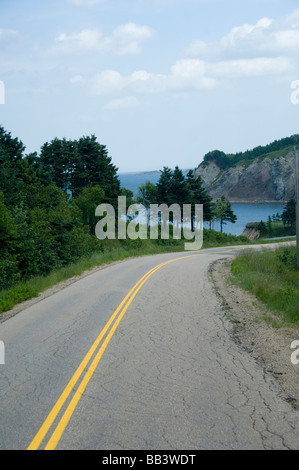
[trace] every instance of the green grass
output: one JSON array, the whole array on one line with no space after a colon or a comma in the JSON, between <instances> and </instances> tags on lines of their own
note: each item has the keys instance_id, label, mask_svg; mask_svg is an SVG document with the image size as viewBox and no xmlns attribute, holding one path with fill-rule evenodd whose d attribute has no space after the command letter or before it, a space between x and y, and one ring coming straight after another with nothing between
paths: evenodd
<instances>
[{"instance_id":1,"label":"green grass","mask_svg":"<svg viewBox=\"0 0 299 470\"><path fill-rule=\"evenodd\" d=\"M244 253L233 260L231 269L232 273L232 280L235 284L252 293L261 301L262 301L273 314L277 315L284 325L288 325L299 326L299 272L296 268L296 247L291 247L285 248L281 247L274 251L265 250L262 252L256 252Z\"/></svg>"},{"instance_id":2,"label":"green grass","mask_svg":"<svg viewBox=\"0 0 299 470\"><path fill-rule=\"evenodd\" d=\"M28 285L21 282L9 289L1 291L0 306L0 313L7 311L13 308L17 304L26 300L31 299L38 296L39 294L38 290L32 285Z\"/></svg>"},{"instance_id":3,"label":"green grass","mask_svg":"<svg viewBox=\"0 0 299 470\"><path fill-rule=\"evenodd\" d=\"M19 303L36 297L47 289L59 283L81 274L93 268L102 266L131 257L179 251L184 251L183 240L169 241L159 241L159 243L149 240L138 240L134 241L128 240L122 241L114 240L110 240L102 243L101 247L101 251L92 253L90 256L81 258L75 262L64 267L54 270L46 276L34 276L29 279L20 281L11 287L0 291L0 314L11 309Z\"/></svg>"},{"instance_id":4,"label":"green grass","mask_svg":"<svg viewBox=\"0 0 299 470\"><path fill-rule=\"evenodd\" d=\"M236 245L240 245L253 244L247 237L233 235L219 232L212 230L204 229L203 240L203 248L208 248L225 246Z\"/></svg>"},{"instance_id":5,"label":"green grass","mask_svg":"<svg viewBox=\"0 0 299 470\"><path fill-rule=\"evenodd\" d=\"M46 276L35 276L29 279L20 281L11 287L0 291L0 314L11 309L16 305L22 302L39 296L39 294L61 282L65 281L75 276L78 276L92 268L99 267L129 258L162 253L179 252L184 252L184 240L139 240L133 241L128 239L123 241L115 240L107 240L101 243L101 250L93 253L90 256L81 258L75 262L64 267L54 270ZM253 244L250 240L245 237L241 237L204 229L204 239L203 248L219 247L223 246Z\"/></svg>"},{"instance_id":6,"label":"green grass","mask_svg":"<svg viewBox=\"0 0 299 470\"><path fill-rule=\"evenodd\" d=\"M170 252L184 252L184 240L139 240L133 241L129 239L124 241L114 240L107 240L101 243L101 250L93 253L87 257L83 257L71 264L61 268L54 270L46 276L35 276L29 279L21 281L9 288L0 291L0 314L11 309L16 305L22 302L39 296L39 294L59 283L81 274L93 268L105 265L128 258ZM238 237L219 233L219 232L204 230L204 243L203 248L249 243L249 240L243 237Z\"/></svg>"},{"instance_id":7,"label":"green grass","mask_svg":"<svg viewBox=\"0 0 299 470\"><path fill-rule=\"evenodd\" d=\"M262 224L263 222L264 231L261 232L261 239L266 238L285 237L289 237L291 238L296 235L295 230L295 229L290 226L289 225L285 226L282 221L271 221L270 228L268 221L263 221ZM252 228L257 230L261 230L259 226L262 222L251 222L246 225L246 228Z\"/></svg>"}]
</instances>

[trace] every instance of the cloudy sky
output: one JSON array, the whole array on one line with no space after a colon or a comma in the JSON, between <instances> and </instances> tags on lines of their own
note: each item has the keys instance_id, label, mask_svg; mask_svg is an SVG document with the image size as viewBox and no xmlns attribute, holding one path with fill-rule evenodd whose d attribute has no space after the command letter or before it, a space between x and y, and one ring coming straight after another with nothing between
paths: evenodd
<instances>
[{"instance_id":1,"label":"cloudy sky","mask_svg":"<svg viewBox=\"0 0 299 470\"><path fill-rule=\"evenodd\" d=\"M42 144L56 137L74 139L87 135L95 134L101 144L106 145L110 156L121 172L160 169L164 166L187 168L195 168L209 150L219 149L229 153L247 150L298 133L299 106L291 102L292 83L299 80L299 0L0 0L0 83L5 84L5 100L0 96L0 125L23 141L26 146L26 152L39 151Z\"/></svg>"}]
</instances>

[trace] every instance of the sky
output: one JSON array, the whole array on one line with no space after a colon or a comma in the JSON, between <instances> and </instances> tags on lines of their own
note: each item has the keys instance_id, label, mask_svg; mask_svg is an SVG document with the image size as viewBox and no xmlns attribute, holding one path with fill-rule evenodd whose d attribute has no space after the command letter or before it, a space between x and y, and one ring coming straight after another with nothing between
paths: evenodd
<instances>
[{"instance_id":1,"label":"sky","mask_svg":"<svg viewBox=\"0 0 299 470\"><path fill-rule=\"evenodd\" d=\"M40 152L41 146L55 138L75 139L94 134L102 145L106 146L109 154L121 173L160 170L165 166L192 169L198 166L207 152L217 149L229 153L244 151L298 133L299 101L294 95L299 84L299 0L0 0L0 125L26 145L25 153Z\"/></svg>"}]
</instances>

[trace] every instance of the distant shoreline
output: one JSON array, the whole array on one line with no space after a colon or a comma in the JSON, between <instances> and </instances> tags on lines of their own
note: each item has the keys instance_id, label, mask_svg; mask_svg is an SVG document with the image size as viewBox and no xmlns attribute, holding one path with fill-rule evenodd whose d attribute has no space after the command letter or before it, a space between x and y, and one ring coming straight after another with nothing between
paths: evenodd
<instances>
[{"instance_id":1,"label":"distant shoreline","mask_svg":"<svg viewBox=\"0 0 299 470\"><path fill-rule=\"evenodd\" d=\"M155 170L153 171L144 171L136 173L138 175L148 175L155 174L159 174L160 172L159 170Z\"/></svg>"},{"instance_id":2,"label":"distant shoreline","mask_svg":"<svg viewBox=\"0 0 299 470\"><path fill-rule=\"evenodd\" d=\"M228 201L232 204L254 204L258 205L263 204L270 204L268 205L275 204L279 205L284 204L286 204L288 201L283 200L279 201L275 200L271 201L272 200L268 201L258 200L259 201L241 200L238 201L234 200L230 200Z\"/></svg>"},{"instance_id":3,"label":"distant shoreline","mask_svg":"<svg viewBox=\"0 0 299 470\"><path fill-rule=\"evenodd\" d=\"M153 170L151 171L139 171L123 172L119 172L118 175L146 175L159 174L160 172L160 170Z\"/></svg>"},{"instance_id":4,"label":"distant shoreline","mask_svg":"<svg viewBox=\"0 0 299 470\"><path fill-rule=\"evenodd\" d=\"M157 175L161 173L161 170L151 170L149 171L134 171L122 172L118 172L118 175L153 175ZM185 173L189 171L190 170L182 169L183 173Z\"/></svg>"}]
</instances>

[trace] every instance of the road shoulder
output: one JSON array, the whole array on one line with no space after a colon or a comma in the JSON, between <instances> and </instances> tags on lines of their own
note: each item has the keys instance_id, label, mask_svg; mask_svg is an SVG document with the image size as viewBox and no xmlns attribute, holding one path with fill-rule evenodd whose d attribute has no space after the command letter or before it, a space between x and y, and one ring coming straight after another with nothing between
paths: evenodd
<instances>
[{"instance_id":1,"label":"road shoulder","mask_svg":"<svg viewBox=\"0 0 299 470\"><path fill-rule=\"evenodd\" d=\"M274 317L257 298L237 286L233 285L230 279L231 272L230 268L233 257L215 261L210 267L210 275L213 282L216 293L221 300L225 312L227 317L233 324L233 339L263 367L265 374L269 374L274 377L279 382L282 392L282 397L290 403L295 409L299 409L299 365L293 365L291 361L291 355L293 351L291 348L292 341L299 341L299 329L293 328L275 328L264 319Z\"/></svg>"}]
</instances>

